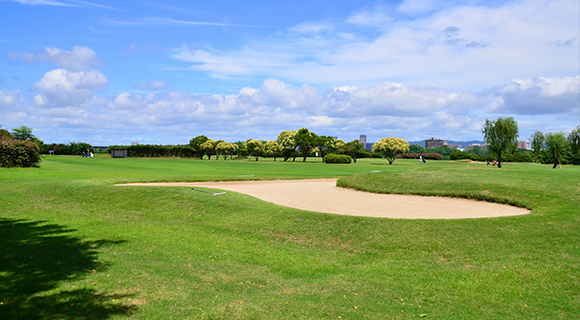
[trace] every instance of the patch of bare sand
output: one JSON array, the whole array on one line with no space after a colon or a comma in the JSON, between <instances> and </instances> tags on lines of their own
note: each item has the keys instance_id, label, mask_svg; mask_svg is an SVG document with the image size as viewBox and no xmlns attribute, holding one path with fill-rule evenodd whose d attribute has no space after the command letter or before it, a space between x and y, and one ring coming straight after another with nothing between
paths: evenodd
<instances>
[{"instance_id":1,"label":"patch of bare sand","mask_svg":"<svg viewBox=\"0 0 580 320\"><path fill-rule=\"evenodd\" d=\"M134 186L174 186L203 187L237 192L246 194L271 203L304 210L336 214L373 217L380 217L400 219L453 219L499 217L528 214L529 210L508 205L463 199L439 197L430 197L407 195L378 194L352 190L336 187L336 179L317 179L313 180L272 180L246 181L175 183L145 183L123 184Z\"/></svg>"}]
</instances>

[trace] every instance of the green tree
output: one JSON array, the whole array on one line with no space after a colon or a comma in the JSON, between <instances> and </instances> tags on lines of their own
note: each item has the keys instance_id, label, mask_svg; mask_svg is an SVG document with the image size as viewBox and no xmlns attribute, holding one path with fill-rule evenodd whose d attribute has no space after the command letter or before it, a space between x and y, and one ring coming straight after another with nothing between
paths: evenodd
<instances>
[{"instance_id":1,"label":"green tree","mask_svg":"<svg viewBox=\"0 0 580 320\"><path fill-rule=\"evenodd\" d=\"M295 139L296 131L282 131L278 136L276 141L281 147L281 152L283 157L285 162L286 161L293 156L295 161L296 153L296 148Z\"/></svg>"},{"instance_id":2,"label":"green tree","mask_svg":"<svg viewBox=\"0 0 580 320\"><path fill-rule=\"evenodd\" d=\"M224 160L226 160L228 155L232 155L234 151L235 145L231 143L223 141L220 141L216 146L217 156L219 159L219 155L223 155Z\"/></svg>"},{"instance_id":3,"label":"green tree","mask_svg":"<svg viewBox=\"0 0 580 320\"><path fill-rule=\"evenodd\" d=\"M276 160L276 158L280 155L282 150L281 146L276 142L278 141L271 140L269 141L267 141L264 145L264 149L267 153L269 155L273 156L274 160L275 162Z\"/></svg>"},{"instance_id":4,"label":"green tree","mask_svg":"<svg viewBox=\"0 0 580 320\"><path fill-rule=\"evenodd\" d=\"M317 147L321 154L321 156L323 159L328 152L329 152L331 143L335 140L333 137L329 136L321 135L323 136L317 136L314 140L314 145Z\"/></svg>"},{"instance_id":5,"label":"green tree","mask_svg":"<svg viewBox=\"0 0 580 320\"><path fill-rule=\"evenodd\" d=\"M208 160L210 160L212 155L215 153L215 148L217 144L217 142L211 139L209 139L200 145L200 150L201 148L202 152L208 155ZM203 154L201 154L201 159L203 156Z\"/></svg>"},{"instance_id":6,"label":"green tree","mask_svg":"<svg viewBox=\"0 0 580 320\"><path fill-rule=\"evenodd\" d=\"M570 159L573 164L580 164L580 126L577 126L576 128L571 131L567 138L569 151L570 151L571 155Z\"/></svg>"},{"instance_id":7,"label":"green tree","mask_svg":"<svg viewBox=\"0 0 580 320\"><path fill-rule=\"evenodd\" d=\"M555 132L557 133L548 132L545 137L546 139L546 145L548 153L552 156L554 160L554 164L553 168L556 168L558 164L560 164L563 158L567 151L567 147L568 147L566 139L564 132Z\"/></svg>"},{"instance_id":8,"label":"green tree","mask_svg":"<svg viewBox=\"0 0 580 320\"><path fill-rule=\"evenodd\" d=\"M9 131L4 129L2 129L2 124L0 124L0 140L4 139L8 139L9 140L13 139L13 138Z\"/></svg>"},{"instance_id":9,"label":"green tree","mask_svg":"<svg viewBox=\"0 0 580 320\"><path fill-rule=\"evenodd\" d=\"M388 159L390 166L394 162L397 155L406 153L409 149L409 145L407 141L396 137L388 137L381 139L376 143L375 143L373 147L373 152L381 153L384 157Z\"/></svg>"},{"instance_id":10,"label":"green tree","mask_svg":"<svg viewBox=\"0 0 580 320\"><path fill-rule=\"evenodd\" d=\"M530 140L533 152L533 155L536 160L536 161L540 161L541 157L541 152L544 147L545 141L545 137L543 133L537 130L530 136Z\"/></svg>"},{"instance_id":11,"label":"green tree","mask_svg":"<svg viewBox=\"0 0 580 320\"><path fill-rule=\"evenodd\" d=\"M34 139L36 137L32 134L32 130L30 127L24 126L20 126L20 127L12 129L12 133L11 133L15 140L28 140L32 141L33 137Z\"/></svg>"},{"instance_id":12,"label":"green tree","mask_svg":"<svg viewBox=\"0 0 580 320\"><path fill-rule=\"evenodd\" d=\"M296 146L303 158L303 163L311 151L316 147L315 142L317 135L306 128L300 128L294 137Z\"/></svg>"},{"instance_id":13,"label":"green tree","mask_svg":"<svg viewBox=\"0 0 580 320\"><path fill-rule=\"evenodd\" d=\"M419 145L415 144L409 146L409 152L412 153L423 153L425 152L425 148Z\"/></svg>"},{"instance_id":14,"label":"green tree","mask_svg":"<svg viewBox=\"0 0 580 320\"><path fill-rule=\"evenodd\" d=\"M355 140L345 144L345 151L352 159L356 164L356 162L358 157L366 152L366 150L363 145L359 140L355 139Z\"/></svg>"},{"instance_id":15,"label":"green tree","mask_svg":"<svg viewBox=\"0 0 580 320\"><path fill-rule=\"evenodd\" d=\"M193 150L197 153L198 153L200 159L202 159L205 152L201 146L205 142L210 139L204 135L200 135L195 137L190 140L190 145Z\"/></svg>"},{"instance_id":16,"label":"green tree","mask_svg":"<svg viewBox=\"0 0 580 320\"><path fill-rule=\"evenodd\" d=\"M509 153L513 153L513 151L517 150L518 128L517 122L511 117L504 118L503 116L494 121L487 119L482 131L486 143L490 152L497 154L498 158L498 168L501 168L502 156L502 152Z\"/></svg>"},{"instance_id":17,"label":"green tree","mask_svg":"<svg viewBox=\"0 0 580 320\"><path fill-rule=\"evenodd\" d=\"M258 140L248 139L245 143L250 156L254 155L256 161L260 160L259 159L259 156L263 149L264 145L263 141Z\"/></svg>"}]
</instances>

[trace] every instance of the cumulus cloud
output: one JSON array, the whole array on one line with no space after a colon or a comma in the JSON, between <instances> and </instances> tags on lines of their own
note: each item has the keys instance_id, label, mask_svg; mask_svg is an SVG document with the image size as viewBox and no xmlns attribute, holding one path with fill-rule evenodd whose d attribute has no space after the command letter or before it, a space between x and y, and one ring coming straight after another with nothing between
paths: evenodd
<instances>
[{"instance_id":1,"label":"cumulus cloud","mask_svg":"<svg viewBox=\"0 0 580 320\"><path fill-rule=\"evenodd\" d=\"M39 94L32 97L34 105L45 108L56 107L72 106L80 104L98 92L104 91L108 85L108 81L102 73L94 70L88 71L74 72L63 69L55 69L45 74L40 81L36 82L33 86L33 90Z\"/></svg>"},{"instance_id":2,"label":"cumulus cloud","mask_svg":"<svg viewBox=\"0 0 580 320\"><path fill-rule=\"evenodd\" d=\"M167 82L163 81L148 81L150 82L141 83L135 86L134 88L138 89L154 91L158 90L162 90L168 87L169 85Z\"/></svg>"},{"instance_id":3,"label":"cumulus cloud","mask_svg":"<svg viewBox=\"0 0 580 320\"><path fill-rule=\"evenodd\" d=\"M27 100L25 95L18 89L13 91L5 89L0 91L0 110L6 111L9 110L16 110L24 104Z\"/></svg>"},{"instance_id":4,"label":"cumulus cloud","mask_svg":"<svg viewBox=\"0 0 580 320\"><path fill-rule=\"evenodd\" d=\"M486 111L489 113L510 114L527 115L536 115L559 114L566 113L576 110L580 107L580 76L575 77L553 78L515 79L500 87L493 88L488 92L494 97L492 102L487 106Z\"/></svg>"},{"instance_id":5,"label":"cumulus cloud","mask_svg":"<svg viewBox=\"0 0 580 320\"><path fill-rule=\"evenodd\" d=\"M274 139L280 131L308 127L320 134L336 136L349 141L365 132L371 141L387 136L398 136L409 140L422 139L433 136L458 140L479 138L481 126L486 118L509 115L528 123L549 122L559 117L569 118L573 110L580 111L579 86L580 77L515 79L503 85L479 92L451 91L433 87L408 85L399 83L380 83L370 86L341 86L319 91L306 84L296 87L274 78L267 78L260 87L246 87L233 94L198 95L177 90L143 94L122 93L112 97L103 97L98 94L107 87L106 77L96 71L77 72L58 69L47 73L33 88L38 94L29 99L20 91L0 90L0 118L8 125L24 119L33 127L47 128L81 141L88 140L70 135L108 136L112 143L124 143L116 137L126 135L145 138L146 143L185 143L195 135L204 134L213 138L235 141L249 138ZM576 122L572 118L560 121L563 126L574 127ZM549 125L528 129L541 130ZM99 124L98 129L91 129L95 123Z\"/></svg>"},{"instance_id":6,"label":"cumulus cloud","mask_svg":"<svg viewBox=\"0 0 580 320\"><path fill-rule=\"evenodd\" d=\"M14 53L9 51L7 53L9 59L14 59L18 58L28 63L41 62L49 62L59 67L62 67L74 71L81 71L90 70L94 68L102 66L103 64L99 59L94 50L84 46L74 46L71 51L69 51L53 47L45 47L43 51L35 54L22 52L18 52Z\"/></svg>"}]
</instances>

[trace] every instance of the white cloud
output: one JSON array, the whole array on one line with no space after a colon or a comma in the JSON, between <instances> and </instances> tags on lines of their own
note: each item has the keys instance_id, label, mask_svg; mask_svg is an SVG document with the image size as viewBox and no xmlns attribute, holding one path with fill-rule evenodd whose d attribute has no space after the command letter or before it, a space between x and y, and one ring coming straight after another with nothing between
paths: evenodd
<instances>
[{"instance_id":1,"label":"white cloud","mask_svg":"<svg viewBox=\"0 0 580 320\"><path fill-rule=\"evenodd\" d=\"M289 32L247 43L237 50L226 51L180 48L172 57L190 64L189 70L207 73L214 77L222 79L253 76L282 78L297 83L307 83L319 86L339 86L344 85L367 86L379 82L401 82L411 85L430 85L449 90L483 90L512 78L555 77L575 76L580 65L578 58L580 51L578 41L571 40L577 35L579 16L577 0L541 0L511 2L498 6L472 5L468 4L444 7L412 19L404 18L392 14L393 10L381 5L355 12L344 22L311 21L297 25ZM370 34L360 29L359 25L378 26L376 34ZM565 47L552 44L558 38L570 40ZM404 3L426 12L420 1ZM340 34L350 34L346 38Z\"/></svg>"},{"instance_id":2,"label":"white cloud","mask_svg":"<svg viewBox=\"0 0 580 320\"><path fill-rule=\"evenodd\" d=\"M320 92L308 85L293 87L278 79L268 78L259 88L245 87L235 94L198 95L180 91L140 94L123 93L108 99L96 94L106 88L107 82L103 75L97 72L74 72L58 69L46 74L33 88L39 92L29 102L20 91L0 90L0 117L7 126L18 126L24 118L32 128L42 128L48 132L42 138L51 142L51 136L63 135L76 141L87 141L88 137L98 136L104 140L126 135L145 138L144 143L185 143L195 135L204 134L213 138L234 141L250 138L274 139L280 131L307 127L319 134L331 135L350 141L362 133L369 135L369 141L375 141L385 136L396 136L411 140L423 139L433 136L455 140L481 138L480 130L485 118L509 115L526 123L540 123L537 127L524 130L539 130L555 127L549 122L561 117L560 128L574 127L577 121L570 117L570 109L579 110L578 78L557 78L515 79L501 86L480 92L449 91L438 88L392 83L381 83L370 86L355 87L351 86L336 87ZM554 110L554 106L567 94L576 94L576 102L565 108ZM535 99L536 115L527 111L522 105ZM83 137L71 136L74 134L87 135ZM109 143L123 143L117 139ZM494 109L490 107L493 103L498 104ZM530 132L522 132L523 137Z\"/></svg>"},{"instance_id":3,"label":"white cloud","mask_svg":"<svg viewBox=\"0 0 580 320\"><path fill-rule=\"evenodd\" d=\"M553 78L515 79L500 87L493 88L489 92L495 97L491 104L485 110L490 113L508 114L531 115L562 114L576 110L580 107L580 76L575 77Z\"/></svg>"},{"instance_id":4,"label":"white cloud","mask_svg":"<svg viewBox=\"0 0 580 320\"><path fill-rule=\"evenodd\" d=\"M19 89L12 91L6 89L2 89L4 90L0 90L0 110L16 110L26 102L26 97Z\"/></svg>"},{"instance_id":5,"label":"white cloud","mask_svg":"<svg viewBox=\"0 0 580 320\"><path fill-rule=\"evenodd\" d=\"M63 69L55 69L45 74L42 79L34 84L33 88L38 94L33 97L33 102L36 106L46 108L72 106L81 104L98 92L104 91L108 87L108 82L105 76L101 73L97 71L88 71L74 72Z\"/></svg>"},{"instance_id":6,"label":"white cloud","mask_svg":"<svg viewBox=\"0 0 580 320\"><path fill-rule=\"evenodd\" d=\"M18 52L18 53L7 52L9 59L20 58L28 63L39 62L50 62L59 67L63 67L73 71L83 71L102 66L103 64L99 59L96 53L90 48L83 46L74 46L71 51L69 51L53 47L45 47L43 52L35 54Z\"/></svg>"}]
</instances>

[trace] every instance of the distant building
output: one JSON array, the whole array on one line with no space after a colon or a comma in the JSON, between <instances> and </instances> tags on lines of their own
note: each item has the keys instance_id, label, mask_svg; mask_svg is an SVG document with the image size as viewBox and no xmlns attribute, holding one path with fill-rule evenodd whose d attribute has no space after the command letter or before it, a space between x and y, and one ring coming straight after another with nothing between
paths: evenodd
<instances>
[{"instance_id":1,"label":"distant building","mask_svg":"<svg viewBox=\"0 0 580 320\"><path fill-rule=\"evenodd\" d=\"M445 140L430 138L432 139L425 140L425 149L434 149L441 146L448 146L447 142L443 141Z\"/></svg>"},{"instance_id":2,"label":"distant building","mask_svg":"<svg viewBox=\"0 0 580 320\"><path fill-rule=\"evenodd\" d=\"M466 147L466 150L469 151L474 149L474 147L478 147L482 150L487 151L488 149L487 145L473 144L474 145L470 145Z\"/></svg>"},{"instance_id":3,"label":"distant building","mask_svg":"<svg viewBox=\"0 0 580 320\"><path fill-rule=\"evenodd\" d=\"M526 140L522 140L518 142L518 146L520 150L521 149L531 150L531 142Z\"/></svg>"},{"instance_id":4,"label":"distant building","mask_svg":"<svg viewBox=\"0 0 580 320\"><path fill-rule=\"evenodd\" d=\"M139 142L131 142L131 145L136 146L134 145L139 145Z\"/></svg>"},{"instance_id":5,"label":"distant building","mask_svg":"<svg viewBox=\"0 0 580 320\"><path fill-rule=\"evenodd\" d=\"M360 142L364 145L362 146L366 145L367 141L367 136L363 134L361 134L360 137Z\"/></svg>"},{"instance_id":6,"label":"distant building","mask_svg":"<svg viewBox=\"0 0 580 320\"><path fill-rule=\"evenodd\" d=\"M366 149L370 152L372 152L373 148L373 147L375 143L365 143L364 145L365 149Z\"/></svg>"},{"instance_id":7,"label":"distant building","mask_svg":"<svg viewBox=\"0 0 580 320\"><path fill-rule=\"evenodd\" d=\"M367 136L363 134L361 134L360 137L360 141L364 148L370 152L372 152L372 149L375 143L367 143Z\"/></svg>"},{"instance_id":8,"label":"distant building","mask_svg":"<svg viewBox=\"0 0 580 320\"><path fill-rule=\"evenodd\" d=\"M460 145L455 145L449 144L446 146L450 149L462 149L462 146Z\"/></svg>"}]
</instances>

